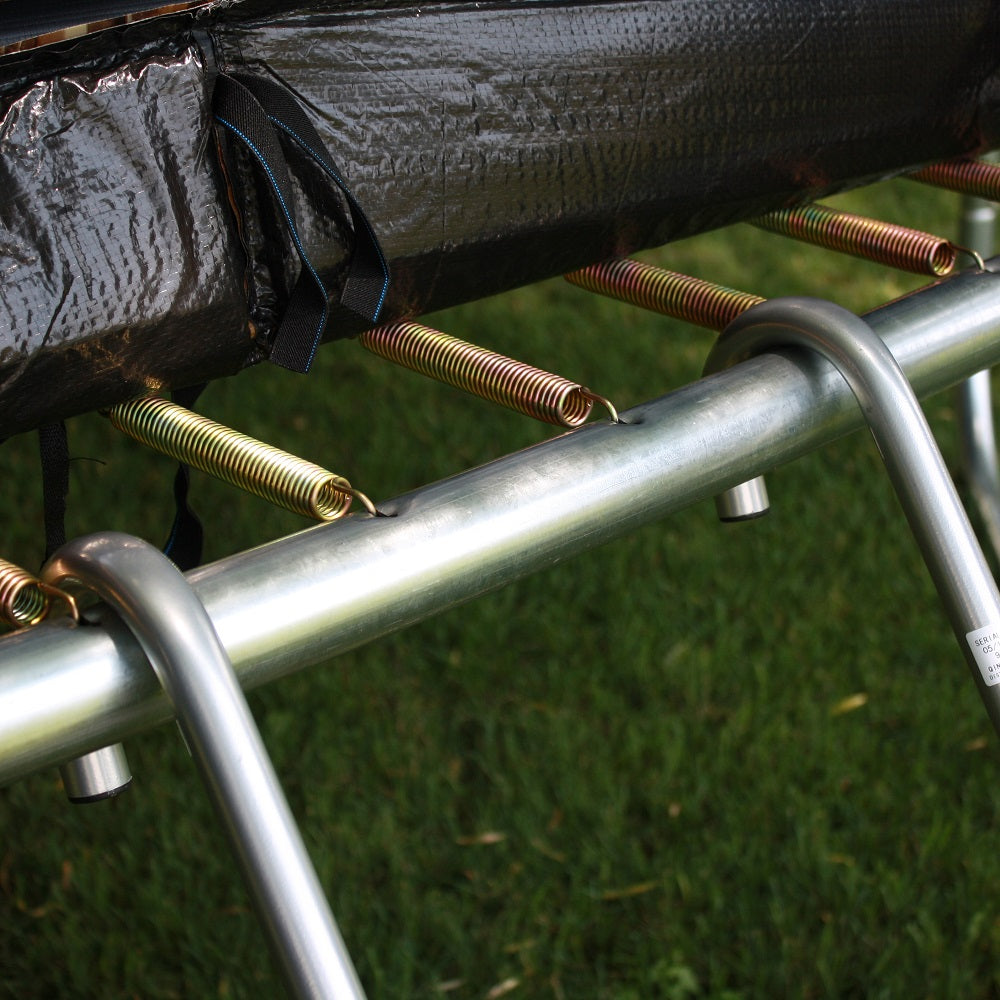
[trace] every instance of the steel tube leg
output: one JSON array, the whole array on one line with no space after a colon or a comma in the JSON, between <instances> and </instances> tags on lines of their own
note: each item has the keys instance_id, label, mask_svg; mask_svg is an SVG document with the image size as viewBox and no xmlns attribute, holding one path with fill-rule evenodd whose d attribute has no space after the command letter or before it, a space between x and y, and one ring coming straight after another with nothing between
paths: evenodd
<instances>
[{"instance_id":1,"label":"steel tube leg","mask_svg":"<svg viewBox=\"0 0 1000 1000\"><path fill-rule=\"evenodd\" d=\"M1000 484L994 428L990 370L984 370L972 376L958 387L957 396L962 462L968 487L982 522L983 529L995 554L1000 558Z\"/></svg>"},{"instance_id":2,"label":"steel tube leg","mask_svg":"<svg viewBox=\"0 0 1000 1000\"><path fill-rule=\"evenodd\" d=\"M986 370L976 374L959 386L957 395L962 463L970 492L995 555L1000 559L1000 478L994 429L990 372ZM992 255L995 236L996 210L992 202L966 195L963 199L960 241L962 245L978 252L985 258Z\"/></svg>"},{"instance_id":3,"label":"steel tube leg","mask_svg":"<svg viewBox=\"0 0 1000 1000\"><path fill-rule=\"evenodd\" d=\"M769 349L796 345L816 351L836 366L850 386L863 411L976 682L993 725L1000 735L1000 595L913 390L887 347L863 320L839 306L811 298L774 299L751 308L728 326L710 354L705 370L714 372Z\"/></svg>"},{"instance_id":4,"label":"steel tube leg","mask_svg":"<svg viewBox=\"0 0 1000 1000\"><path fill-rule=\"evenodd\" d=\"M180 572L158 550L138 539L115 532L80 538L57 551L42 573L47 581L73 581L97 593L119 613L136 636L171 701L185 737L234 846L260 914L292 990L298 997L350 1000L364 995L230 662L204 608Z\"/></svg>"}]
</instances>

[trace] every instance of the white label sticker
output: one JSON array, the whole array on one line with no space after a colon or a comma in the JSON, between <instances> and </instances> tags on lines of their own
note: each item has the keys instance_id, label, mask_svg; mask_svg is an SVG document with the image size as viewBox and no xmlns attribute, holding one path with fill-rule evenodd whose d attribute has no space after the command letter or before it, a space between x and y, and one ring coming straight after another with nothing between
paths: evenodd
<instances>
[{"instance_id":1,"label":"white label sticker","mask_svg":"<svg viewBox=\"0 0 1000 1000\"><path fill-rule=\"evenodd\" d=\"M988 626L968 632L966 636L968 643L985 682L989 687L1000 683L1000 625Z\"/></svg>"}]
</instances>

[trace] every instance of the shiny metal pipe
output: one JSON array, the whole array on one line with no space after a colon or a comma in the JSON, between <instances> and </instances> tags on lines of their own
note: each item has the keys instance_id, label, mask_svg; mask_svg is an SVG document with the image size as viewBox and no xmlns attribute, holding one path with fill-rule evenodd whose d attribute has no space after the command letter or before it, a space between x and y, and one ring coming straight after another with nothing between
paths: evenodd
<instances>
[{"instance_id":1,"label":"shiny metal pipe","mask_svg":"<svg viewBox=\"0 0 1000 1000\"><path fill-rule=\"evenodd\" d=\"M80 585L107 601L125 621L148 658L173 707L187 743L235 851L251 894L287 981L295 996L317 1000L363 1000L363 993L259 733L227 655L201 602L175 566L159 551L144 541L121 533L109 532L78 539L58 549L42 572L47 583Z\"/></svg>"},{"instance_id":2,"label":"shiny metal pipe","mask_svg":"<svg viewBox=\"0 0 1000 1000\"><path fill-rule=\"evenodd\" d=\"M988 369L973 375L959 386L956 394L962 464L968 488L982 523L983 530L996 556L1000 559L1000 474L998 464L992 397L992 376Z\"/></svg>"},{"instance_id":3,"label":"shiny metal pipe","mask_svg":"<svg viewBox=\"0 0 1000 1000\"><path fill-rule=\"evenodd\" d=\"M976 373L958 387L956 401L959 423L962 464L969 490L981 520L984 531L996 556L1000 559L1000 464L998 460L992 400L991 374L988 370ZM967 195L962 201L960 243L987 258L993 253L996 223L996 206L991 202Z\"/></svg>"},{"instance_id":4,"label":"shiny metal pipe","mask_svg":"<svg viewBox=\"0 0 1000 1000\"><path fill-rule=\"evenodd\" d=\"M803 347L833 361L853 392L873 434L887 470L996 731L1000 735L1000 594L918 401L891 352L864 320L832 303L806 298L783 298L756 305L731 323L712 349L705 369L716 372L774 347Z\"/></svg>"},{"instance_id":5,"label":"shiny metal pipe","mask_svg":"<svg viewBox=\"0 0 1000 1000\"><path fill-rule=\"evenodd\" d=\"M395 517L351 515L190 572L187 578L204 604L244 687L257 685L400 628L604 542L793 459L864 424L854 398L840 374L823 358L767 354L627 411L619 424L595 422L525 450L378 506ZM0 639L0 781L8 781L170 718L170 709L133 638L110 615L102 628L72 628L58 621ZM1000 274L965 272L867 315L866 320L884 339L919 394L939 391L1000 360Z\"/></svg>"}]
</instances>

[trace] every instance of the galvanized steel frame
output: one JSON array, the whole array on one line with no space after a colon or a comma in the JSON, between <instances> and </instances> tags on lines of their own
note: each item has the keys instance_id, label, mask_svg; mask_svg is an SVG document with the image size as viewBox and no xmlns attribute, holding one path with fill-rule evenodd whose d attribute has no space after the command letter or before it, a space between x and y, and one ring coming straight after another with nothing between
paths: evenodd
<instances>
[{"instance_id":1,"label":"galvanized steel frame","mask_svg":"<svg viewBox=\"0 0 1000 1000\"><path fill-rule=\"evenodd\" d=\"M623 534L802 455L864 424L853 395L839 373L823 358L794 350L762 355L622 413L622 423L594 422L544 443L379 505L390 517L359 515L313 528L188 573L188 580L202 601L244 688L259 685L405 626ZM128 630L108 612L97 627L78 628L57 621L0 639L0 783L111 743L171 718L170 706L139 646ZM944 389L1000 361L1000 260L994 259L984 272L963 272L866 315L866 321L883 338L919 396Z\"/></svg>"}]
</instances>

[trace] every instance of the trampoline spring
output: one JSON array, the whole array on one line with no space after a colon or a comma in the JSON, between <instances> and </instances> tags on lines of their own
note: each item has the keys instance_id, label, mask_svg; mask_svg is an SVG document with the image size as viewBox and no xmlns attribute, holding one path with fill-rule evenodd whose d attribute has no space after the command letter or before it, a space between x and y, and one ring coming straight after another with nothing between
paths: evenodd
<instances>
[{"instance_id":1,"label":"trampoline spring","mask_svg":"<svg viewBox=\"0 0 1000 1000\"><path fill-rule=\"evenodd\" d=\"M1000 201L1000 165L980 160L959 159L932 165L905 175L910 179L990 201Z\"/></svg>"},{"instance_id":2,"label":"trampoline spring","mask_svg":"<svg viewBox=\"0 0 1000 1000\"><path fill-rule=\"evenodd\" d=\"M765 299L754 294L741 291L630 259L618 258L595 264L565 275L567 281L592 292L614 298L700 326L721 331L738 315Z\"/></svg>"},{"instance_id":3,"label":"trampoline spring","mask_svg":"<svg viewBox=\"0 0 1000 1000\"><path fill-rule=\"evenodd\" d=\"M757 227L815 245L915 273L941 277L948 275L954 268L959 248L946 239L894 224L834 209L818 204L811 204L797 208L783 209L747 220Z\"/></svg>"},{"instance_id":4,"label":"trampoline spring","mask_svg":"<svg viewBox=\"0 0 1000 1000\"><path fill-rule=\"evenodd\" d=\"M49 614L53 598L58 598L66 603L74 620L78 617L76 605L72 597L57 588L45 584L27 571L8 561L0 559L0 621L17 629L38 624Z\"/></svg>"},{"instance_id":5,"label":"trampoline spring","mask_svg":"<svg viewBox=\"0 0 1000 1000\"><path fill-rule=\"evenodd\" d=\"M373 353L393 362L541 421L570 428L578 426L587 419L596 401L606 407L614 422L618 422L618 414L610 401L567 379L468 343L418 323L404 321L371 329L359 337L361 344Z\"/></svg>"},{"instance_id":6,"label":"trampoline spring","mask_svg":"<svg viewBox=\"0 0 1000 1000\"><path fill-rule=\"evenodd\" d=\"M347 513L355 496L374 515L377 511L369 499L351 486L346 479L305 460L247 436L160 397L146 396L110 408L105 414L116 428L141 443L283 508L322 521L332 521Z\"/></svg>"}]
</instances>

